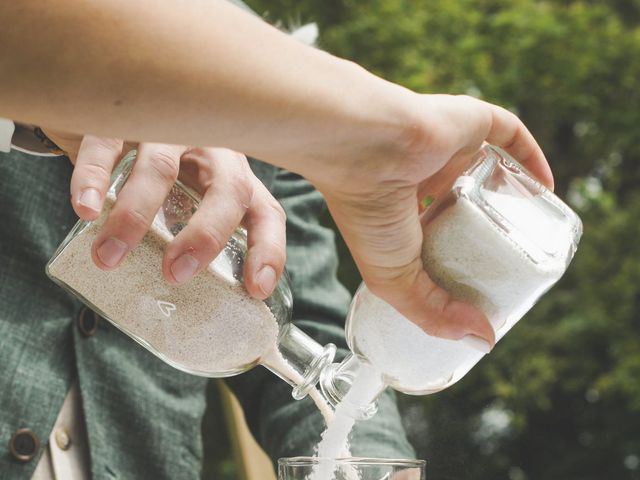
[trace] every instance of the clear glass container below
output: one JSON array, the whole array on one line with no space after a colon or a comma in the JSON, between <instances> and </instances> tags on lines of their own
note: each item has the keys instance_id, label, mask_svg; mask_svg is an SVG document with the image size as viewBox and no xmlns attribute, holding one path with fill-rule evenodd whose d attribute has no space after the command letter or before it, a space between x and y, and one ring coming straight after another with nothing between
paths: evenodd
<instances>
[{"instance_id":1,"label":"clear glass container below","mask_svg":"<svg viewBox=\"0 0 640 480\"><path fill-rule=\"evenodd\" d=\"M335 465L335 470L331 478L323 478L318 480L425 480L425 468L426 462L422 460L367 458L340 458L328 460ZM319 464L325 460L313 457L292 457L278 460L278 480L316 480L314 473Z\"/></svg>"}]
</instances>

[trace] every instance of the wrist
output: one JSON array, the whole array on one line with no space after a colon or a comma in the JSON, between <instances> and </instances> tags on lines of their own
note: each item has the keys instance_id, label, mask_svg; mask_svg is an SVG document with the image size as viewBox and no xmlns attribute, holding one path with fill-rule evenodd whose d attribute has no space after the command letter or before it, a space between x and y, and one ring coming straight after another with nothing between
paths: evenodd
<instances>
[{"instance_id":1,"label":"wrist","mask_svg":"<svg viewBox=\"0 0 640 480\"><path fill-rule=\"evenodd\" d=\"M354 63L339 59L344 87L341 100L341 113L331 126L331 134L327 136L327 141L318 154L298 157L285 167L303 175L320 188L327 183L333 191L342 183L352 186L354 179L364 174L378 174L383 178L387 170L393 171L395 162L408 157L424 137L423 128L415 112L418 94L376 76Z\"/></svg>"}]
</instances>

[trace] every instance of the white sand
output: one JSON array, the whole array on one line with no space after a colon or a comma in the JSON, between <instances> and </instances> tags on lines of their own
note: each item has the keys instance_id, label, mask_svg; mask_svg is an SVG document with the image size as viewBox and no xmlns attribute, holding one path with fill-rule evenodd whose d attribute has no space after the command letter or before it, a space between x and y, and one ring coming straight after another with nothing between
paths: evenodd
<instances>
[{"instance_id":1,"label":"white sand","mask_svg":"<svg viewBox=\"0 0 640 480\"><path fill-rule=\"evenodd\" d=\"M442 212L424 228L423 262L432 279L456 298L476 306L485 312L493 326L498 340L523 316L546 290L561 277L567 266L567 256L573 237L566 225L541 215L528 201L504 195L488 194L492 204L501 209L508 209L528 225L527 237L532 238L535 232L544 239L545 246L564 253L556 258L539 256L535 261L482 214L476 205L463 198ZM359 294L356 317L352 319L352 345L386 375L391 385L404 392L427 393L438 391L457 382L484 354L461 343L429 336L387 304L364 289Z\"/></svg>"},{"instance_id":2,"label":"white sand","mask_svg":"<svg viewBox=\"0 0 640 480\"><path fill-rule=\"evenodd\" d=\"M350 457L349 436L356 422L353 412L365 408L374 402L383 387L380 374L369 365L361 364L361 368L351 387L336 409L333 420L323 434L315 456L319 458L319 463L310 476L310 480L332 480L335 476L336 464L334 459ZM346 480L358 480L358 473L345 466L345 470L341 472Z\"/></svg>"}]
</instances>

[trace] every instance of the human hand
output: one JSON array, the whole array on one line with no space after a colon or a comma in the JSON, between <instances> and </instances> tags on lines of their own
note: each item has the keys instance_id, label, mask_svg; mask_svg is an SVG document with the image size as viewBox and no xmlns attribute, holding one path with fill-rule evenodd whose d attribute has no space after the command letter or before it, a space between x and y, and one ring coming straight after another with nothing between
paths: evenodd
<instances>
[{"instance_id":1,"label":"human hand","mask_svg":"<svg viewBox=\"0 0 640 480\"><path fill-rule=\"evenodd\" d=\"M271 293L284 268L285 258L285 217L283 209L251 171L245 156L227 149L211 148L198 148L148 143L142 143L137 146L138 154L132 173L120 193L103 227L93 243L92 256L95 265L105 270L116 269L128 252L141 241L178 176L183 182L202 194L200 206L187 225L166 248L161 271L168 282L176 284L186 282L212 261L220 252L235 229L242 224L248 231L248 251L244 267L244 281L249 295L263 300ZM69 153L75 166L71 182L71 199L74 210L83 220L94 220L99 216L109 185L112 170L131 147L119 140L67 134L46 129L46 133L56 144Z\"/></svg>"},{"instance_id":2,"label":"human hand","mask_svg":"<svg viewBox=\"0 0 640 480\"><path fill-rule=\"evenodd\" d=\"M420 95L412 93L405 98L411 115L404 137L397 141L398 148L364 158L345 158L328 167L306 172L308 176L324 194L332 215L344 238L369 289L431 335L452 339L459 339L469 334L481 337L492 346L495 342L494 331L484 314L470 305L458 301L433 282L424 270L421 258L422 231L420 221L420 200L426 196L439 197L461 172L485 141L505 149L525 166L547 186L554 187L551 171L541 150L522 122L512 112L468 96Z\"/></svg>"}]
</instances>

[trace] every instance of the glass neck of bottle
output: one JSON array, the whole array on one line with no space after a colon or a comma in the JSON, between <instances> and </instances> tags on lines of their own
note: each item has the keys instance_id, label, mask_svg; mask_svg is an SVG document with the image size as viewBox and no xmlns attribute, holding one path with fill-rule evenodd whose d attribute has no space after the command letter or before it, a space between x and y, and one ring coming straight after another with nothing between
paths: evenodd
<instances>
[{"instance_id":1,"label":"glass neck of bottle","mask_svg":"<svg viewBox=\"0 0 640 480\"><path fill-rule=\"evenodd\" d=\"M294 387L291 395L297 400L304 398L319 381L322 371L331 365L335 356L336 348L334 344L321 345L293 324L287 324L282 328L279 336L277 348L270 352L261 359L261 364Z\"/></svg>"},{"instance_id":2,"label":"glass neck of bottle","mask_svg":"<svg viewBox=\"0 0 640 480\"><path fill-rule=\"evenodd\" d=\"M360 419L370 418L377 410L377 399L387 386L381 374L365 361L360 360L356 355L350 354L340 363L333 363L336 351L335 345L331 344L323 346L292 324L287 324L281 330L277 347L267 354L261 360L261 364L291 385L293 387L292 396L298 400L303 398L319 383L319 390L326 401L335 409L339 404L342 413L353 418Z\"/></svg>"},{"instance_id":3,"label":"glass neck of bottle","mask_svg":"<svg viewBox=\"0 0 640 480\"><path fill-rule=\"evenodd\" d=\"M350 354L340 363L333 363L324 369L320 377L320 388L323 395L330 405L335 408L339 405L343 413L358 420L370 418L377 412L377 400L387 386L382 375L367 362L360 359L354 354Z\"/></svg>"}]
</instances>

